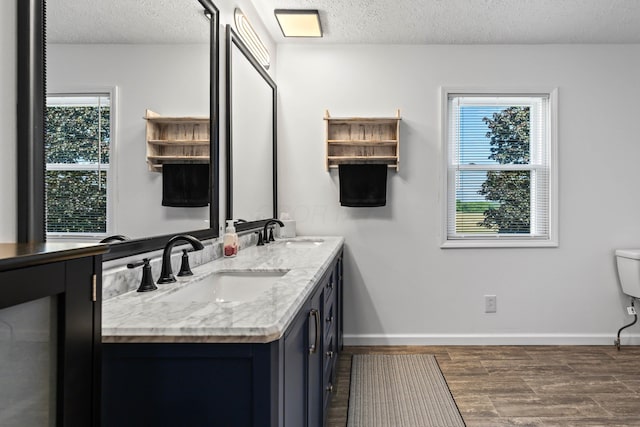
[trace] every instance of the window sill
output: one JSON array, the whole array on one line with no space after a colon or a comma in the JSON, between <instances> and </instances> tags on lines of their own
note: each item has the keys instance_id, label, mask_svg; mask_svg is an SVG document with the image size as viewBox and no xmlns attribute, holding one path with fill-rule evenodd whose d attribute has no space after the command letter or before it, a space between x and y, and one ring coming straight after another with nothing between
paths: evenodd
<instances>
[{"instance_id":1,"label":"window sill","mask_svg":"<svg viewBox=\"0 0 640 427\"><path fill-rule=\"evenodd\" d=\"M559 245L557 241L553 240L526 240L449 240L444 242L440 247L442 249L454 249L477 248L538 248L542 247L551 248L557 248Z\"/></svg>"}]
</instances>

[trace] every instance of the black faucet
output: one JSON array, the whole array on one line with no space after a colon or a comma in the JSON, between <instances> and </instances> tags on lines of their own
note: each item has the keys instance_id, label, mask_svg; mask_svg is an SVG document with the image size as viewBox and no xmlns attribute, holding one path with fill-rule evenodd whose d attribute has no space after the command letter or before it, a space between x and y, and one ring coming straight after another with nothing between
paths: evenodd
<instances>
[{"instance_id":1,"label":"black faucet","mask_svg":"<svg viewBox=\"0 0 640 427\"><path fill-rule=\"evenodd\" d=\"M99 243L107 243L119 241L124 241L129 240L128 237L127 237L123 235L111 235L113 236L109 236L101 240Z\"/></svg>"},{"instance_id":2,"label":"black faucet","mask_svg":"<svg viewBox=\"0 0 640 427\"><path fill-rule=\"evenodd\" d=\"M282 227L284 227L285 226L283 222L277 219L270 219L268 220L267 220L264 226L263 235L263 244L268 243L275 240L272 233L269 237L268 233L268 229L269 225L276 223ZM257 246L261 246L260 241L259 239Z\"/></svg>"},{"instance_id":3,"label":"black faucet","mask_svg":"<svg viewBox=\"0 0 640 427\"><path fill-rule=\"evenodd\" d=\"M142 259L144 260L134 263L130 263L126 266L131 269L143 265L143 273L141 283L136 292L145 292L152 291L157 289L157 287L154 283L151 271L150 260L147 258Z\"/></svg>"},{"instance_id":4,"label":"black faucet","mask_svg":"<svg viewBox=\"0 0 640 427\"><path fill-rule=\"evenodd\" d=\"M165 246L163 251L161 275L157 282L159 284L163 284L176 282L176 279L172 272L171 259L171 253L174 246L177 242L184 241L190 243L194 251L205 249L204 248L203 244L195 237L188 235L176 235L170 239Z\"/></svg>"}]
</instances>

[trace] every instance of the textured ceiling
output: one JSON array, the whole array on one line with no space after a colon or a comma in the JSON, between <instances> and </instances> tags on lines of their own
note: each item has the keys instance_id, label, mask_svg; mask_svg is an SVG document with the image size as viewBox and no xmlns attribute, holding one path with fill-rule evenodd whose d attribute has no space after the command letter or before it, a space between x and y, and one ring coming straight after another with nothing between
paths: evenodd
<instances>
[{"instance_id":1,"label":"textured ceiling","mask_svg":"<svg viewBox=\"0 0 640 427\"><path fill-rule=\"evenodd\" d=\"M251 0L262 17L276 43L302 42L311 43L456 44L610 43L640 43L640 0ZM319 9L324 32L324 39L287 39L283 37L273 16L274 9L306 9Z\"/></svg>"},{"instance_id":2,"label":"textured ceiling","mask_svg":"<svg viewBox=\"0 0 640 427\"><path fill-rule=\"evenodd\" d=\"M640 43L640 0L251 0L263 20L275 43L300 43L449 44L614 43ZM196 0L47 0L47 32L49 42L80 43L163 43L172 42L183 43L204 42L208 40L207 26L203 24L202 8ZM306 9L319 9L325 36L321 39L287 39L282 36L273 14L274 9Z\"/></svg>"},{"instance_id":3,"label":"textured ceiling","mask_svg":"<svg viewBox=\"0 0 640 427\"><path fill-rule=\"evenodd\" d=\"M47 43L206 43L209 39L209 22L205 16L203 7L195 0L46 0Z\"/></svg>"}]
</instances>

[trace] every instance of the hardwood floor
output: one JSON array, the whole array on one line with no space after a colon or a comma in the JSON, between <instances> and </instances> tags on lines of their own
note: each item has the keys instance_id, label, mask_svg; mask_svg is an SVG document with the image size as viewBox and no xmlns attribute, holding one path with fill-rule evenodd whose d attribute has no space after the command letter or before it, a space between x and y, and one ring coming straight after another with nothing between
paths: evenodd
<instances>
[{"instance_id":1,"label":"hardwood floor","mask_svg":"<svg viewBox=\"0 0 640 427\"><path fill-rule=\"evenodd\" d=\"M609 427L640 426L640 346L623 346L620 351L612 346L463 346L399 347L395 346L373 347L345 347L338 362L337 390L333 396L327 425L331 427L346 427L350 377L351 355L363 353L426 353L435 355L467 427L539 426L560 427L604 426Z\"/></svg>"}]
</instances>

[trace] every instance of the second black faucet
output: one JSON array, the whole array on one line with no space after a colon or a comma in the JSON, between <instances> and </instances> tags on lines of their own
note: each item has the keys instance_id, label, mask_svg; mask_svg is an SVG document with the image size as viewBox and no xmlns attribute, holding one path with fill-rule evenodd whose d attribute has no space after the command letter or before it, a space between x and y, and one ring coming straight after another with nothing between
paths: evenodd
<instances>
[{"instance_id":1,"label":"second black faucet","mask_svg":"<svg viewBox=\"0 0 640 427\"><path fill-rule=\"evenodd\" d=\"M283 222L277 219L270 219L265 222L263 233L262 236L263 236L263 240L259 239L258 242L257 246L262 246L262 245L270 242L275 240L272 233L269 235L268 229L271 224L277 224L281 227L285 226Z\"/></svg>"}]
</instances>

